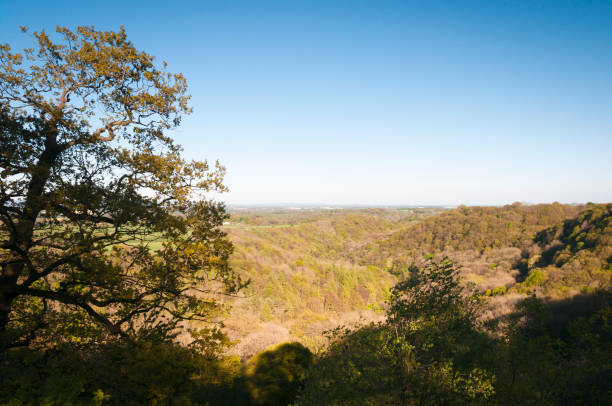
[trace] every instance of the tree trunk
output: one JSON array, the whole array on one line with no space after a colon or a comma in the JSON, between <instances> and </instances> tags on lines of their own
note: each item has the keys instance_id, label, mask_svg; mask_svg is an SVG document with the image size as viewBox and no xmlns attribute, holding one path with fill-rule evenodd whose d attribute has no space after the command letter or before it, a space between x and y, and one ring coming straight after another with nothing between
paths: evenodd
<instances>
[{"instance_id":1,"label":"tree trunk","mask_svg":"<svg viewBox=\"0 0 612 406\"><path fill-rule=\"evenodd\" d=\"M13 301L17 295L17 278L13 275L9 275L13 272L12 268L18 264L9 264L6 268L6 273L0 277L0 332L4 331L10 319L9 318Z\"/></svg>"},{"instance_id":2,"label":"tree trunk","mask_svg":"<svg viewBox=\"0 0 612 406\"><path fill-rule=\"evenodd\" d=\"M13 301L19 294L19 287L18 282L25 265L23 255L26 255L31 246L36 221L45 204L42 198L45 186L50 176L52 166L61 151L57 144L54 133L49 133L46 137L45 148L32 172L24 205L23 210L17 218L14 231L11 232L10 244L14 249L9 248L11 253L0 274L0 332L4 332L10 319L10 314Z\"/></svg>"}]
</instances>

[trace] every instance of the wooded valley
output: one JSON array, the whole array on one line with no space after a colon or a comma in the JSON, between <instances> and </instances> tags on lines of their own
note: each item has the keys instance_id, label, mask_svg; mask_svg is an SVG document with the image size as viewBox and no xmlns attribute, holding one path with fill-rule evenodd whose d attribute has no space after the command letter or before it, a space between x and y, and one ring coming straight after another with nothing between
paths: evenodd
<instances>
[{"instance_id":1,"label":"wooded valley","mask_svg":"<svg viewBox=\"0 0 612 406\"><path fill-rule=\"evenodd\" d=\"M108 344L104 349L86 356L64 352L78 343L67 343L42 357L15 353L3 364L3 371L17 379L3 382L1 396L15 404L43 401L74 404L105 403L180 402L196 404L318 405L323 404L558 404L564 401L605 404L612 395L608 382L612 375L612 327L609 319L612 302L612 205L524 205L518 203L501 207L345 209L233 209L223 226L235 248L229 264L249 283L239 294L225 300L226 312L217 316L225 327L206 341L199 354L173 343ZM109 375L103 371L117 363L121 356L122 373ZM206 327L202 322L192 321L194 327Z\"/></svg>"}]
</instances>

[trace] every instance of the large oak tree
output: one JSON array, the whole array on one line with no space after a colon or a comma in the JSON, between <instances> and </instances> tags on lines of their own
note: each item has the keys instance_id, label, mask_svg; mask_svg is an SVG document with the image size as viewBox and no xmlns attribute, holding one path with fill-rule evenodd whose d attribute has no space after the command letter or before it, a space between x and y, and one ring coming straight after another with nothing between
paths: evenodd
<instances>
[{"instance_id":1,"label":"large oak tree","mask_svg":"<svg viewBox=\"0 0 612 406\"><path fill-rule=\"evenodd\" d=\"M3 348L69 337L80 340L133 334L153 327L175 332L183 320L211 320L219 309L218 293L235 293L244 283L227 265L232 246L219 227L227 216L223 205L205 198L207 191L223 191L223 167L199 161L189 162L181 158L181 149L166 133L180 123L181 116L190 112L185 80L181 74L172 74L129 41L123 28L116 32L100 32L91 27L79 27L74 31L59 26L53 36L41 31L31 35L34 47L15 54L9 45L0 45L0 328Z\"/></svg>"}]
</instances>

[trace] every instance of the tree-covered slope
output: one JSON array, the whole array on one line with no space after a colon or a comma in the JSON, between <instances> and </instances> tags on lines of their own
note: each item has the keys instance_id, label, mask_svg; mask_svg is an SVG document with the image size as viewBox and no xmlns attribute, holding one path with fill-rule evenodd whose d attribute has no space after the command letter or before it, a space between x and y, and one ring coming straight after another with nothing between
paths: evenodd
<instances>
[{"instance_id":1,"label":"tree-covered slope","mask_svg":"<svg viewBox=\"0 0 612 406\"><path fill-rule=\"evenodd\" d=\"M508 247L520 247L523 242L532 240L539 231L578 214L583 207L558 204L523 205L518 203L501 207L461 207L398 230L389 236L371 243L361 249L360 256L362 262L382 266L389 266L394 260L409 264L415 256L451 250L457 251L476 250L481 252L488 249Z\"/></svg>"},{"instance_id":2,"label":"tree-covered slope","mask_svg":"<svg viewBox=\"0 0 612 406\"><path fill-rule=\"evenodd\" d=\"M313 346L321 342L321 331L343 323L353 323L361 317L375 318L396 280L394 276L375 267L359 264L353 260L353 253L362 245L430 215L438 214L442 209L360 209L356 210L314 210L240 211L234 213L226 229L235 246L231 261L232 267L244 277L251 280L243 298L233 301L230 316L226 323L233 336L241 340L237 348L239 353L248 356L268 346L293 337Z\"/></svg>"},{"instance_id":3,"label":"tree-covered slope","mask_svg":"<svg viewBox=\"0 0 612 406\"><path fill-rule=\"evenodd\" d=\"M323 343L321 331L343 324L350 324L362 318L373 319L381 317L389 291L413 264L422 265L426 256L448 257L461 267L461 279L487 297L495 315L509 311L517 300L532 292L544 296L567 297L609 284L611 247L610 240L610 205L571 206L556 203L547 205L509 205L502 207L462 207L452 210L428 209L389 209L278 211L242 211L234 213L226 229L236 247L230 263L241 276L252 279L244 297L233 302L230 316L226 323L234 338L241 340L236 351L247 356L280 341L295 339L313 347Z\"/></svg>"},{"instance_id":4,"label":"tree-covered slope","mask_svg":"<svg viewBox=\"0 0 612 406\"><path fill-rule=\"evenodd\" d=\"M552 227L540 231L534 239L532 245L523 250L520 268L525 279L521 285L522 290L533 288L539 290L548 295L568 295L579 291L583 293L595 289L609 286L612 275L612 204L605 205L590 205L583 211L576 216L565 220Z\"/></svg>"}]
</instances>

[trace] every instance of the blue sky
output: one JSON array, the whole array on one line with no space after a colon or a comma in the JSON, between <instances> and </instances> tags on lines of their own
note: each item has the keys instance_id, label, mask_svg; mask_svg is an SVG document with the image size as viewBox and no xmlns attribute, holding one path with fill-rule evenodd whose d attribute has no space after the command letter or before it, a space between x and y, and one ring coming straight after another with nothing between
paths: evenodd
<instances>
[{"instance_id":1,"label":"blue sky","mask_svg":"<svg viewBox=\"0 0 612 406\"><path fill-rule=\"evenodd\" d=\"M75 1L47 2L0 0L0 40L18 48L29 44L17 26L51 30L57 25L93 25L100 29L116 29L123 24L136 46L168 62L170 70L186 74L195 111L173 135L184 147L187 158L220 160L227 167L230 192L220 197L231 204L292 203L417 205L422 204L502 204L517 201L540 202L612 202L612 2L545 1L417 2L402 1L156 2Z\"/></svg>"}]
</instances>

